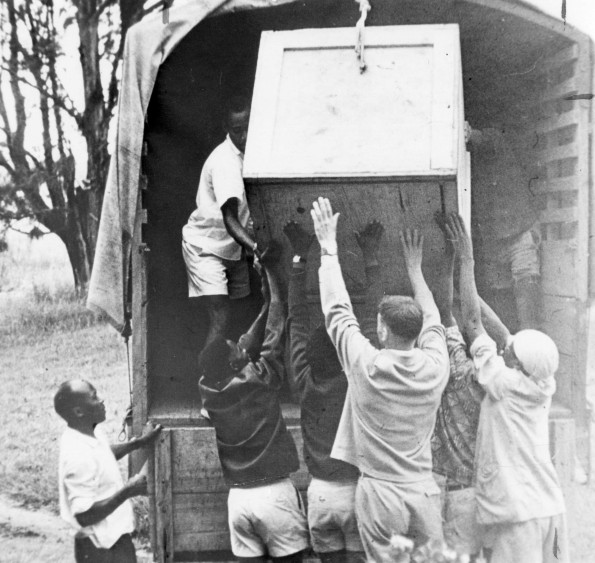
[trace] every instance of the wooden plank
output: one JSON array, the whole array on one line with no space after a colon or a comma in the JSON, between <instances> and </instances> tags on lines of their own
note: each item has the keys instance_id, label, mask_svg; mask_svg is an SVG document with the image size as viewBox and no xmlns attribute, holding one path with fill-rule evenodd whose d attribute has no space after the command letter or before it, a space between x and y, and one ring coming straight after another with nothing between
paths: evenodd
<instances>
[{"instance_id":1,"label":"wooden plank","mask_svg":"<svg viewBox=\"0 0 595 563\"><path fill-rule=\"evenodd\" d=\"M174 514L174 526L176 537L190 533L217 532L228 531L228 516L227 505L228 491L215 493L196 493L174 494L173 498ZM198 545L195 549L200 549Z\"/></svg>"},{"instance_id":2,"label":"wooden plank","mask_svg":"<svg viewBox=\"0 0 595 563\"><path fill-rule=\"evenodd\" d=\"M577 293L575 273L576 269L576 243L571 241L542 241L541 259L542 257L541 267L542 289L547 294L560 296L575 297Z\"/></svg>"},{"instance_id":3,"label":"wooden plank","mask_svg":"<svg viewBox=\"0 0 595 563\"><path fill-rule=\"evenodd\" d=\"M545 331L553 338L557 345L561 354L565 354L571 356L575 354L577 321L577 307L575 298L554 296L545 294L543 301L543 308L544 310L543 319Z\"/></svg>"},{"instance_id":4,"label":"wooden plank","mask_svg":"<svg viewBox=\"0 0 595 563\"><path fill-rule=\"evenodd\" d=\"M174 512L172 488L172 467L171 444L172 431L164 428L157 441L155 451L155 505L156 539L155 551L160 563L172 563L174 559Z\"/></svg>"},{"instance_id":5,"label":"wooden plank","mask_svg":"<svg viewBox=\"0 0 595 563\"><path fill-rule=\"evenodd\" d=\"M226 492L228 488L223 478L217 451L214 428L178 428L172 429L172 490L174 494L189 493L217 493ZM293 437L300 459L300 470L291 476L298 488L302 490L306 488L309 480L307 470L302 458L302 443L301 428L297 425L288 425L288 429Z\"/></svg>"},{"instance_id":6,"label":"wooden plank","mask_svg":"<svg viewBox=\"0 0 595 563\"><path fill-rule=\"evenodd\" d=\"M526 103L540 103L554 101L564 97L577 91L577 83L574 75L572 77L562 82L562 83L547 87L545 98L542 92L537 93L536 97L528 100Z\"/></svg>"},{"instance_id":7,"label":"wooden plank","mask_svg":"<svg viewBox=\"0 0 595 563\"><path fill-rule=\"evenodd\" d=\"M335 210L341 214L338 227L338 236L341 260L348 290L352 293L363 293L365 278L361 253L353 233L366 225L369 221L378 220L384 225L385 231L380 245L379 260L382 267L384 291L388 293L407 294L411 292L404 265L398 231L406 227L417 227L424 233L424 271L430 287L440 279L445 264L444 249L444 237L434 218L436 212L457 210L455 203L457 199L455 183L411 182L402 183L397 181L383 183L360 181L353 183L346 179L342 183L294 184L290 182L264 185L247 181L247 193L253 216L258 244L264 247L272 238L283 244L285 260L289 262L291 251L282 230L285 223L292 220L302 224L307 231L314 232L309 212L313 201L319 196L329 197ZM317 270L319 265L319 252L313 244L308 260L308 293L318 294Z\"/></svg>"},{"instance_id":8,"label":"wooden plank","mask_svg":"<svg viewBox=\"0 0 595 563\"><path fill-rule=\"evenodd\" d=\"M560 114L556 114L550 117L536 123L532 130L538 133L548 133L577 123L580 118L581 109L579 104L575 103L572 110Z\"/></svg>"},{"instance_id":9,"label":"wooden plank","mask_svg":"<svg viewBox=\"0 0 595 563\"><path fill-rule=\"evenodd\" d=\"M578 156L580 149L576 143L571 143L560 146L548 147L538 151L541 160L549 161L558 160L574 157Z\"/></svg>"},{"instance_id":10,"label":"wooden plank","mask_svg":"<svg viewBox=\"0 0 595 563\"><path fill-rule=\"evenodd\" d=\"M572 222L577 221L578 215L578 211L576 207L572 208L564 208L550 209L542 210L540 214L540 221L543 225L543 223L553 223Z\"/></svg>"},{"instance_id":11,"label":"wooden plank","mask_svg":"<svg viewBox=\"0 0 595 563\"><path fill-rule=\"evenodd\" d=\"M579 186L579 180L574 176L569 176L571 177L534 180L531 184L531 188L534 192L543 193L570 191L576 191Z\"/></svg>"}]
</instances>

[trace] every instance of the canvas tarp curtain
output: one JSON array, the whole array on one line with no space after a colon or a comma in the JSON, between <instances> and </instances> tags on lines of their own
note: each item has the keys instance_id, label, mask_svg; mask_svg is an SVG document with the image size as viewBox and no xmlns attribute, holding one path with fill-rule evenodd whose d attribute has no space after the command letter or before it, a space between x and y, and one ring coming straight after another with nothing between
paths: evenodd
<instances>
[{"instance_id":1,"label":"canvas tarp curtain","mask_svg":"<svg viewBox=\"0 0 595 563\"><path fill-rule=\"evenodd\" d=\"M166 13L156 11L128 30L125 44L117 119L116 146L111 159L104 199L96 249L87 302L88 307L107 316L111 323L121 332L125 325L125 305L127 301L129 268L138 198L141 160L145 116L156 79L159 67L184 37L206 16L242 10L262 8L289 3L295 0L188 0L173 2Z\"/></svg>"}]
</instances>

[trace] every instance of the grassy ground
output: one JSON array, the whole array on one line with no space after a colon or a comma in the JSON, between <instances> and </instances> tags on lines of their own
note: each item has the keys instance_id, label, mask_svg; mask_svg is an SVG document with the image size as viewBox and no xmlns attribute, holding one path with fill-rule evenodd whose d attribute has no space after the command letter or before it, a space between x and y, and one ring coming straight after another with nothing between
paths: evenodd
<instances>
[{"instance_id":1,"label":"grassy ground","mask_svg":"<svg viewBox=\"0 0 595 563\"><path fill-rule=\"evenodd\" d=\"M0 545L0 563L66 563L72 560L72 546L67 530L57 517L57 441L65 425L53 411L52 395L63 380L79 377L92 381L106 401L107 411L106 431L116 440L129 399L125 347L119 335L109 326L87 311L71 289L72 279L64 252L60 245L48 238L33 242L16 237L10 237L10 253L0 253L0 374L2 385L0 396ZM574 485L566 490L573 563L590 563L595 559L595 487Z\"/></svg>"}]
</instances>

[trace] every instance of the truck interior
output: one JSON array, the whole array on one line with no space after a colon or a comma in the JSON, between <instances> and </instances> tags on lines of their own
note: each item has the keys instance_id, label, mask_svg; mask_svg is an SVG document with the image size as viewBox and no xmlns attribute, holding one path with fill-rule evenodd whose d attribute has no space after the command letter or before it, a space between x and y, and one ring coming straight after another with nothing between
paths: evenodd
<instances>
[{"instance_id":1,"label":"truck interior","mask_svg":"<svg viewBox=\"0 0 595 563\"><path fill-rule=\"evenodd\" d=\"M477 0L459 1L373 0L366 26L456 23L460 26L463 69L465 118L478 129L497 123L518 132L520 155L534 166L535 205L541 212L541 230L543 239L542 288L544 294L545 328L557 342L562 355L557 402L566 407L579 405L575 398L584 394L584 376L578 373L581 351L575 348L573 312L588 292L588 267L579 261L587 236L581 236L582 184L589 181L588 168L581 160L584 124L590 118L576 96L589 64L589 42L553 23L552 19L520 3L500 3ZM343 0L299 1L283 6L225 14L205 19L186 36L161 66L147 113L143 169L147 185L141 196L148 218L141 235L148 246L147 294L148 416L176 425L201 424L196 368L197 356L206 333L206 312L188 300L186 274L181 251L181 230L195 206L195 199L201 167L211 151L224 137L221 108L224 99L235 92L251 93L256 67L260 34L264 30L353 27L359 16L357 3ZM257 295L237 305L232 329L239 335L261 304ZM501 314L509 326L515 327L514 313L499 304Z\"/></svg>"}]
</instances>

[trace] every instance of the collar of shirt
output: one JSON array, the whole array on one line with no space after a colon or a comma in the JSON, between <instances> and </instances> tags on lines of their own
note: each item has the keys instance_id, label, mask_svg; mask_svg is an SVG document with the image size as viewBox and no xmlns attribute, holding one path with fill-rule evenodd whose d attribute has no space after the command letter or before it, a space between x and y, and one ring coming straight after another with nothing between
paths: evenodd
<instances>
[{"instance_id":1,"label":"collar of shirt","mask_svg":"<svg viewBox=\"0 0 595 563\"><path fill-rule=\"evenodd\" d=\"M92 447L96 447L99 443L97 435L98 430L97 427L94 431L96 436L90 436L70 427L66 427L65 433L67 433L70 440L75 440L78 442L80 442Z\"/></svg>"}]
</instances>

